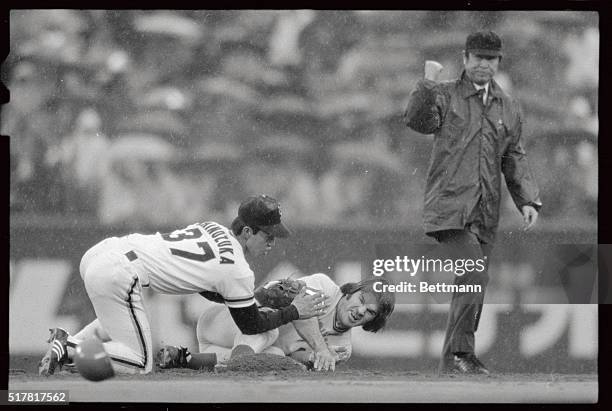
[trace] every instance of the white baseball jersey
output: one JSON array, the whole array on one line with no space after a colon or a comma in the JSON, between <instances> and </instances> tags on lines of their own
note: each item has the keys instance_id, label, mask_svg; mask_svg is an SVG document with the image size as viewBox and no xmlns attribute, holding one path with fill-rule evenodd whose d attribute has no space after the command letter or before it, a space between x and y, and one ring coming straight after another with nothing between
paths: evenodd
<instances>
[{"instance_id":1,"label":"white baseball jersey","mask_svg":"<svg viewBox=\"0 0 612 411\"><path fill-rule=\"evenodd\" d=\"M254 274L246 260L242 247L229 229L215 222L202 222L167 234L158 233L150 235L132 234L124 237L143 264L148 276L148 281L142 280L144 285L158 292L168 294L187 294L204 292L217 302L221 297L227 306L234 308L248 307L254 303Z\"/></svg>"},{"instance_id":2,"label":"white baseball jersey","mask_svg":"<svg viewBox=\"0 0 612 411\"><path fill-rule=\"evenodd\" d=\"M351 343L351 329L343 332L334 329L334 323L337 303L342 297L342 293L339 286L325 274L321 273L310 275L299 279L305 281L307 286L322 291L329 299L331 309L330 309L323 315L318 317L319 327L324 338L329 346L344 346L349 352L350 357ZM282 349L287 355L300 349L310 349L309 345L297 332L293 325L290 323L279 327L279 337L273 345Z\"/></svg>"}]
</instances>

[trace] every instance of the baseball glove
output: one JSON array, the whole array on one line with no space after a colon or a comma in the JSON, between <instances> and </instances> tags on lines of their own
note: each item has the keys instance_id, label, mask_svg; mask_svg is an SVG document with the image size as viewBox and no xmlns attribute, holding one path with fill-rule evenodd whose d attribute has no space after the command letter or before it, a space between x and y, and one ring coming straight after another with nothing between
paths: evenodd
<instances>
[{"instance_id":1,"label":"baseball glove","mask_svg":"<svg viewBox=\"0 0 612 411\"><path fill-rule=\"evenodd\" d=\"M157 355L157 366L162 369L173 368L187 368L187 357L191 355L186 347L180 347L167 345L160 349Z\"/></svg>"},{"instance_id":2,"label":"baseball glove","mask_svg":"<svg viewBox=\"0 0 612 411\"><path fill-rule=\"evenodd\" d=\"M306 286L305 282L303 281L292 279L283 279L271 281L257 288L254 293L256 299L262 307L263 306L278 309L290 305L293 300Z\"/></svg>"}]
</instances>

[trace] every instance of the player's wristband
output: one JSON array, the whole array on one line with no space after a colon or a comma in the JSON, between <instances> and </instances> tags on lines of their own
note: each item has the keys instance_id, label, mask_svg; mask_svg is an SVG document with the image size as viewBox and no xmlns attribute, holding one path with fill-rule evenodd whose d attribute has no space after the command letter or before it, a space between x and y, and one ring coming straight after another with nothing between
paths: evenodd
<instances>
[{"instance_id":1,"label":"player's wristband","mask_svg":"<svg viewBox=\"0 0 612 411\"><path fill-rule=\"evenodd\" d=\"M298 320L299 318L299 312L296 306L292 304L288 306L283 308L283 310L286 310L286 315L291 319L290 321Z\"/></svg>"}]
</instances>

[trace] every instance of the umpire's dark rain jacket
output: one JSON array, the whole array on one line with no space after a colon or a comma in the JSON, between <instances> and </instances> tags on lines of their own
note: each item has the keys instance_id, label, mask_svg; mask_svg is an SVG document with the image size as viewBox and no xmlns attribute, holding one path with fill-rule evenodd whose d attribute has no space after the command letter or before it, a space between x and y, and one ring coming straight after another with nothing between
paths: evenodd
<instances>
[{"instance_id":1,"label":"umpire's dark rain jacket","mask_svg":"<svg viewBox=\"0 0 612 411\"><path fill-rule=\"evenodd\" d=\"M522 120L518 103L503 91L496 82L491 81L486 107L472 83L464 72L458 80L439 83L428 80L420 80L410 95L405 115L406 124L415 131L425 134L435 134L428 173L424 209L424 224L426 233L449 229L469 229L477 235L481 241L489 243L494 241L499 219L501 191L501 171L504 175L510 193L519 211L523 205L531 205L539 211L541 205L538 188L529 167L521 141Z\"/></svg>"}]
</instances>

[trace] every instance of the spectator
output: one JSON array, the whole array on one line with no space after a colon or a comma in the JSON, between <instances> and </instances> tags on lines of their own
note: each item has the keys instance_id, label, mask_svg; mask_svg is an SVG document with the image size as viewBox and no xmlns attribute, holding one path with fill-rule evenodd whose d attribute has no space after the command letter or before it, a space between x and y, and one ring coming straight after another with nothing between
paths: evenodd
<instances>
[{"instance_id":1,"label":"spectator","mask_svg":"<svg viewBox=\"0 0 612 411\"><path fill-rule=\"evenodd\" d=\"M129 134L118 137L109 148L108 172L103 181L101 200L98 214L102 223L112 225L123 224L132 227L153 223L157 225L167 223L175 217L171 211L179 207L172 207L173 202L181 202L180 194L172 188L174 178L169 167L169 162L175 158L176 151L173 146L157 136L144 134Z\"/></svg>"},{"instance_id":2,"label":"spectator","mask_svg":"<svg viewBox=\"0 0 612 411\"><path fill-rule=\"evenodd\" d=\"M349 221L357 223L370 223L374 221L382 221L396 217L397 213L399 185L397 179L402 173L402 166L398 157L386 147L384 138L373 136L370 141L354 142L342 142L335 145L332 149L332 167L322 176L320 184L322 208L329 222L340 221Z\"/></svg>"},{"instance_id":3,"label":"spectator","mask_svg":"<svg viewBox=\"0 0 612 411\"><path fill-rule=\"evenodd\" d=\"M47 60L33 57L17 64L13 71L9 85L11 92L11 102L3 116L2 126L3 134L11 135L11 155L15 164L12 170L12 205L23 211L57 211L60 206L61 187L57 186L57 168L55 162L49 156L49 150L57 144L55 132L58 124L54 107L51 103L57 78L57 65Z\"/></svg>"},{"instance_id":4,"label":"spectator","mask_svg":"<svg viewBox=\"0 0 612 411\"><path fill-rule=\"evenodd\" d=\"M63 167L64 182L67 186L68 206L69 211L78 211L95 212L98 205L102 181L108 170L108 159L109 139L101 132L101 121L97 111L91 108L83 110L77 119L73 133L63 139L60 149L61 160Z\"/></svg>"},{"instance_id":5,"label":"spectator","mask_svg":"<svg viewBox=\"0 0 612 411\"><path fill-rule=\"evenodd\" d=\"M250 160L243 172L243 179L242 188L248 191L266 193L278 199L287 214L287 218L299 223L319 221L317 188L314 176L305 166L307 153L300 151L307 149L298 145L299 138L285 137L290 140L287 145L282 146L264 145L259 148L257 155ZM270 139L265 139L264 142L270 142Z\"/></svg>"},{"instance_id":6,"label":"spectator","mask_svg":"<svg viewBox=\"0 0 612 411\"><path fill-rule=\"evenodd\" d=\"M266 136L262 140L256 151L259 162L269 164L274 170L273 174L279 174L278 181L272 189L277 193L277 197L283 206L288 218L295 222L310 223L318 221L320 216L318 206L319 200L317 184L310 163L312 159L313 147L309 140L299 136L282 134Z\"/></svg>"}]
</instances>

